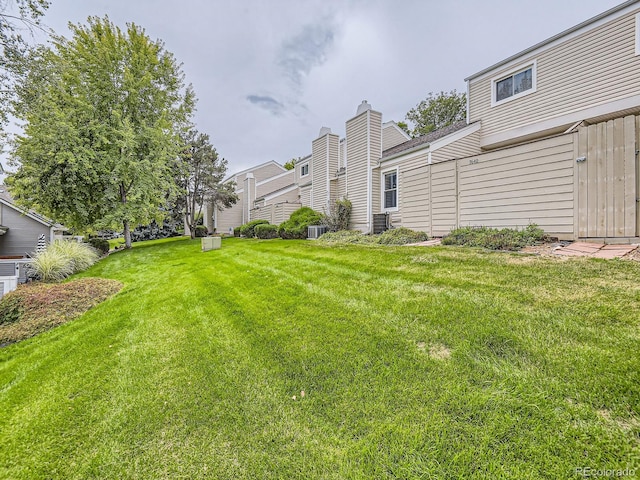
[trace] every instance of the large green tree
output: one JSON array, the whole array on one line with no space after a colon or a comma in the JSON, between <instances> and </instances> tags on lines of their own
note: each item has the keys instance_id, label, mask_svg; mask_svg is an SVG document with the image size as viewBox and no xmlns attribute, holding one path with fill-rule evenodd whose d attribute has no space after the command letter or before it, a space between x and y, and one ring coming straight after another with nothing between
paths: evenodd
<instances>
[{"instance_id":1,"label":"large green tree","mask_svg":"<svg viewBox=\"0 0 640 480\"><path fill-rule=\"evenodd\" d=\"M204 203L214 203L214 208L223 209L236 203L237 197L231 188L226 184L222 183L227 170L227 161L219 156L215 148L211 145L209 135L192 130L184 137L185 149L178 164L177 182L181 188L181 194L177 200L177 208L181 213L192 238L195 238L197 224L203 210Z\"/></svg>"},{"instance_id":2,"label":"large green tree","mask_svg":"<svg viewBox=\"0 0 640 480\"><path fill-rule=\"evenodd\" d=\"M450 92L441 91L438 95L430 92L426 98L408 112L405 118L412 125L412 129L406 122L400 122L397 124L413 137L416 137L427 134L450 125L466 118L466 94L454 90Z\"/></svg>"},{"instance_id":3,"label":"large green tree","mask_svg":"<svg viewBox=\"0 0 640 480\"><path fill-rule=\"evenodd\" d=\"M130 23L123 31L106 18L89 17L87 25L71 25L72 39L56 38L51 49L40 49L32 60L31 74L20 86L17 112L25 122L24 134L17 137L12 159L18 169L8 180L13 196L24 206L38 208L41 212L78 229L105 228L123 228L127 248L131 245L130 227L161 219L170 199L177 194L173 168L182 148L180 133L185 130L194 107L194 96L190 86L186 87L180 66L160 41L152 41L140 27Z\"/></svg>"}]
</instances>

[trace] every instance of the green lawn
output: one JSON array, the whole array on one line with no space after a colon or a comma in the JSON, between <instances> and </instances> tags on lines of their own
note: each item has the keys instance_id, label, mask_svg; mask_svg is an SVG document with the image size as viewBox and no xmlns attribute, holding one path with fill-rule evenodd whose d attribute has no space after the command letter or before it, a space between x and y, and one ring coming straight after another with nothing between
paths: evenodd
<instances>
[{"instance_id":1,"label":"green lawn","mask_svg":"<svg viewBox=\"0 0 640 480\"><path fill-rule=\"evenodd\" d=\"M640 263L575 259L565 261L447 247L326 247L310 241L224 239L222 250L201 253L199 241L179 240L146 243L108 257L83 275L117 279L126 285L119 294L72 322L34 338L0 350L0 478L20 479L59 478L309 479L438 478L583 478L575 468L640 470Z\"/></svg>"}]
</instances>

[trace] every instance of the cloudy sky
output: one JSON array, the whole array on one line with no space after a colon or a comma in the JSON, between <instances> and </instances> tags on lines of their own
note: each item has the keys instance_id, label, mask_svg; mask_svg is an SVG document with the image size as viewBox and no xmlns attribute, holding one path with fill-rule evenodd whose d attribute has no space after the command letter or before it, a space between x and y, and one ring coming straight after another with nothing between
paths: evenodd
<instances>
[{"instance_id":1,"label":"cloudy sky","mask_svg":"<svg viewBox=\"0 0 640 480\"><path fill-rule=\"evenodd\" d=\"M230 173L269 160L281 162L308 154L320 128L325 125L343 137L347 119L353 116L359 103L365 99L388 120L402 120L407 112L430 92L465 90L464 78L507 57L619 4L622 0L538 0L531 2L516 0L323 0L53 0L44 22L58 33L67 35L67 22L84 23L89 15L108 16L115 24L137 23L154 39L160 38L182 64L188 82L192 83L199 100L195 121L199 130L209 134L219 153L229 161Z\"/></svg>"}]
</instances>

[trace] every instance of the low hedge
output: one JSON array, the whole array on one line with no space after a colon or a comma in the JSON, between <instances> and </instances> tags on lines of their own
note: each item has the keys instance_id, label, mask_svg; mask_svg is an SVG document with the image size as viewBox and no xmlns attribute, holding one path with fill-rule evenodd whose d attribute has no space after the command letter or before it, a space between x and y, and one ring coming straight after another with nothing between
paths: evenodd
<instances>
[{"instance_id":1,"label":"low hedge","mask_svg":"<svg viewBox=\"0 0 640 480\"><path fill-rule=\"evenodd\" d=\"M278 226L270 224L260 224L255 226L254 232L256 237L260 239L272 239L278 237Z\"/></svg>"},{"instance_id":2,"label":"low hedge","mask_svg":"<svg viewBox=\"0 0 640 480\"><path fill-rule=\"evenodd\" d=\"M292 213L289 219L278 226L278 235L284 239L306 239L308 236L308 226L313 225L320 225L322 221L322 215L308 207L302 207Z\"/></svg>"},{"instance_id":3,"label":"low hedge","mask_svg":"<svg viewBox=\"0 0 640 480\"><path fill-rule=\"evenodd\" d=\"M255 227L262 224L266 224L270 223L266 220L254 220L249 222L245 224L240 227L240 235L249 238L255 237Z\"/></svg>"},{"instance_id":4,"label":"low hedge","mask_svg":"<svg viewBox=\"0 0 640 480\"><path fill-rule=\"evenodd\" d=\"M507 228L501 229L497 229L486 227L461 227L453 230L441 240L444 245L457 245L486 248L493 250L506 250L513 251L518 250L526 246L533 245L550 239L536 224L532 224L521 230Z\"/></svg>"},{"instance_id":5,"label":"low hedge","mask_svg":"<svg viewBox=\"0 0 640 480\"><path fill-rule=\"evenodd\" d=\"M368 244L391 245L404 245L428 240L428 235L420 231L416 231L406 228L389 229L380 235L365 235L358 231L354 231L344 230L336 232L330 232L326 233L320 237L319 241L331 244Z\"/></svg>"},{"instance_id":6,"label":"low hedge","mask_svg":"<svg viewBox=\"0 0 640 480\"><path fill-rule=\"evenodd\" d=\"M408 228L400 227L402 228L391 229L384 232L379 236L378 243L384 245L403 245L412 243L416 243L428 240L428 235L424 232L412 230Z\"/></svg>"}]
</instances>

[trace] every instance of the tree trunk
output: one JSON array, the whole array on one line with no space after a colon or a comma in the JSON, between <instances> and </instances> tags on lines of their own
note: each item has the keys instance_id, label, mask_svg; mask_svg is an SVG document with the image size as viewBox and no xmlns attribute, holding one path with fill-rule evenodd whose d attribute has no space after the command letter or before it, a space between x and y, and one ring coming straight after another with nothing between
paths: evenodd
<instances>
[{"instance_id":1,"label":"tree trunk","mask_svg":"<svg viewBox=\"0 0 640 480\"><path fill-rule=\"evenodd\" d=\"M124 220L123 224L124 228L125 248L127 249L131 248L131 236L129 220ZM122 204L125 205L127 201L127 197L125 187L123 184L120 184L120 188L121 200Z\"/></svg>"},{"instance_id":2,"label":"tree trunk","mask_svg":"<svg viewBox=\"0 0 640 480\"><path fill-rule=\"evenodd\" d=\"M124 230L125 248L131 248L131 235L129 221L125 219L124 224Z\"/></svg>"}]
</instances>

